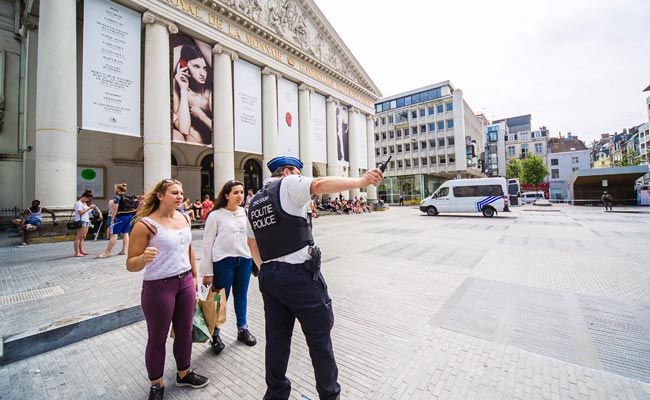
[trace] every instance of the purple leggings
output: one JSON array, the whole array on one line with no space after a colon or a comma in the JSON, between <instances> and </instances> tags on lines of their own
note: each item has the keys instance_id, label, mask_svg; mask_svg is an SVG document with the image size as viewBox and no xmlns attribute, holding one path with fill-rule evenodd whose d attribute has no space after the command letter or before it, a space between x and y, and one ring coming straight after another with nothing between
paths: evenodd
<instances>
[{"instance_id":1,"label":"purple leggings","mask_svg":"<svg viewBox=\"0 0 650 400\"><path fill-rule=\"evenodd\" d=\"M166 350L165 346L171 321L173 324L175 336L173 344L173 351L177 366L177 370L182 371L190 368L192 344L192 327L196 295L194 281L190 273L181 278L173 277L152 281L144 281L142 286L141 303L147 326L148 338L145 355L145 362L149 378L152 382L163 376Z\"/></svg>"}]
</instances>

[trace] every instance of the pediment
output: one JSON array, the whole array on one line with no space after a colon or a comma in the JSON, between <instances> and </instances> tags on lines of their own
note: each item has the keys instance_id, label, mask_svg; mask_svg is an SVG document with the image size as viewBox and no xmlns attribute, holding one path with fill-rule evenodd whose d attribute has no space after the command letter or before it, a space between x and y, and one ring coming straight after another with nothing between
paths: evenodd
<instances>
[{"instance_id":1,"label":"pediment","mask_svg":"<svg viewBox=\"0 0 650 400\"><path fill-rule=\"evenodd\" d=\"M229 8L234 14L238 14L264 27L282 40L291 44L310 57L365 89L378 97L382 96L379 90L312 0L219 0L222 5Z\"/></svg>"}]
</instances>

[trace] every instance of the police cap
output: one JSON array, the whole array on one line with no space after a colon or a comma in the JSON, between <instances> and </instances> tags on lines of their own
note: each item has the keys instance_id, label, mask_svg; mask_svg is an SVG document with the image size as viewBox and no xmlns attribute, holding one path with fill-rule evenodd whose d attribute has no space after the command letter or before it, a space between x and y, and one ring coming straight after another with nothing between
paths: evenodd
<instances>
[{"instance_id":1,"label":"police cap","mask_svg":"<svg viewBox=\"0 0 650 400\"><path fill-rule=\"evenodd\" d=\"M272 173L280 167L287 165L293 166L301 170L303 169L303 163L297 158L289 156L279 156L274 158L267 163L267 166Z\"/></svg>"}]
</instances>

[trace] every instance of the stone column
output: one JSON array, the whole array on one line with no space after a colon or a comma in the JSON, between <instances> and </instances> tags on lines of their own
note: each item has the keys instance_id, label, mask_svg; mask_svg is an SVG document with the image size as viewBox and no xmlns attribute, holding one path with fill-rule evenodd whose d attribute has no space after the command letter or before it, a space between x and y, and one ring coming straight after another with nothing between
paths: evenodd
<instances>
[{"instance_id":1,"label":"stone column","mask_svg":"<svg viewBox=\"0 0 650 400\"><path fill-rule=\"evenodd\" d=\"M326 101L325 115L327 134L327 176L339 176L339 160L337 143L336 138L336 106L338 105L338 101L332 97L328 97Z\"/></svg>"},{"instance_id":2,"label":"stone column","mask_svg":"<svg viewBox=\"0 0 650 400\"><path fill-rule=\"evenodd\" d=\"M213 144L214 148L214 178L215 192L218 193L222 186L228 181L235 178L234 155L233 85L232 68L232 62L238 58L238 54L225 50L218 44L213 47L214 106L215 113L213 118L214 136Z\"/></svg>"},{"instance_id":3,"label":"stone column","mask_svg":"<svg viewBox=\"0 0 650 400\"><path fill-rule=\"evenodd\" d=\"M359 156L360 158L359 149L362 132L359 131L358 126L359 110L355 108L349 108L349 119L348 123L349 135L349 177L354 178L359 178L359 173L360 163ZM355 196L359 197L360 193L359 188L354 188L349 190L350 199L354 199Z\"/></svg>"},{"instance_id":4,"label":"stone column","mask_svg":"<svg viewBox=\"0 0 650 400\"><path fill-rule=\"evenodd\" d=\"M311 128L310 95L314 90L305 85L301 84L299 87L299 114L300 158L304 165L302 172L302 175L310 177L313 176L312 153L311 154L312 142Z\"/></svg>"},{"instance_id":5,"label":"stone column","mask_svg":"<svg viewBox=\"0 0 650 400\"><path fill-rule=\"evenodd\" d=\"M332 97L328 97L326 101L326 130L327 152L327 176L340 176L339 172L338 159L337 137L336 130L336 108L339 102ZM333 193L329 195L333 198L339 195L337 193Z\"/></svg>"},{"instance_id":6,"label":"stone column","mask_svg":"<svg viewBox=\"0 0 650 400\"><path fill-rule=\"evenodd\" d=\"M36 93L38 37L38 19L31 14L21 19L22 25L19 31L23 39L23 44L25 51L25 67L23 79L24 85L24 96L22 100L23 117L21 134L22 138L22 142L20 146L24 150L23 155L23 188L21 205L30 204L31 200L36 199L35 186L35 151L33 151L35 144L35 133L36 101L37 97Z\"/></svg>"},{"instance_id":7,"label":"stone column","mask_svg":"<svg viewBox=\"0 0 650 400\"><path fill-rule=\"evenodd\" d=\"M367 146L368 170L369 170L375 167L377 163L375 157L374 127L374 118L369 115L366 118L366 132ZM377 193L376 186L370 184L367 188L367 199L369 203L375 203L377 200Z\"/></svg>"},{"instance_id":8,"label":"stone column","mask_svg":"<svg viewBox=\"0 0 650 400\"><path fill-rule=\"evenodd\" d=\"M169 33L177 34L178 30L176 25L148 11L143 14L142 20L145 25L144 74L144 144L143 184L145 192L151 189L153 185L162 179L171 178L171 129L170 106L170 52Z\"/></svg>"},{"instance_id":9,"label":"stone column","mask_svg":"<svg viewBox=\"0 0 650 400\"><path fill-rule=\"evenodd\" d=\"M277 92L277 80L281 78L281 75L266 66L262 71L262 114L263 122L263 163L262 167L263 173L263 179L270 177L272 173L267 169L267 164L270 160L278 155L278 123Z\"/></svg>"},{"instance_id":10,"label":"stone column","mask_svg":"<svg viewBox=\"0 0 650 400\"><path fill-rule=\"evenodd\" d=\"M76 0L62 0L56 2L46 1L40 2L39 17L39 31L44 34L40 35L37 53L38 62L37 73L35 132L34 150L35 154L35 197L39 199L42 205L49 208L71 208L77 199L76 175L77 171L77 70L75 60L77 60L77 41Z\"/></svg>"}]
</instances>

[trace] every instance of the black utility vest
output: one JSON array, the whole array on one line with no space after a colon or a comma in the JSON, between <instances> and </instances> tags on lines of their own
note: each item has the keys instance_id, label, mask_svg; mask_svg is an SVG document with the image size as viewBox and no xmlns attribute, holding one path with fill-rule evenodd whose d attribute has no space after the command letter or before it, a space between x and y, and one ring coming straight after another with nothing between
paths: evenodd
<instances>
[{"instance_id":1,"label":"black utility vest","mask_svg":"<svg viewBox=\"0 0 650 400\"><path fill-rule=\"evenodd\" d=\"M305 218L291 215L282 210L280 202L280 185L283 179L274 179L256 193L249 205L248 216L262 260L266 261L292 253L314 243L310 225Z\"/></svg>"}]
</instances>

